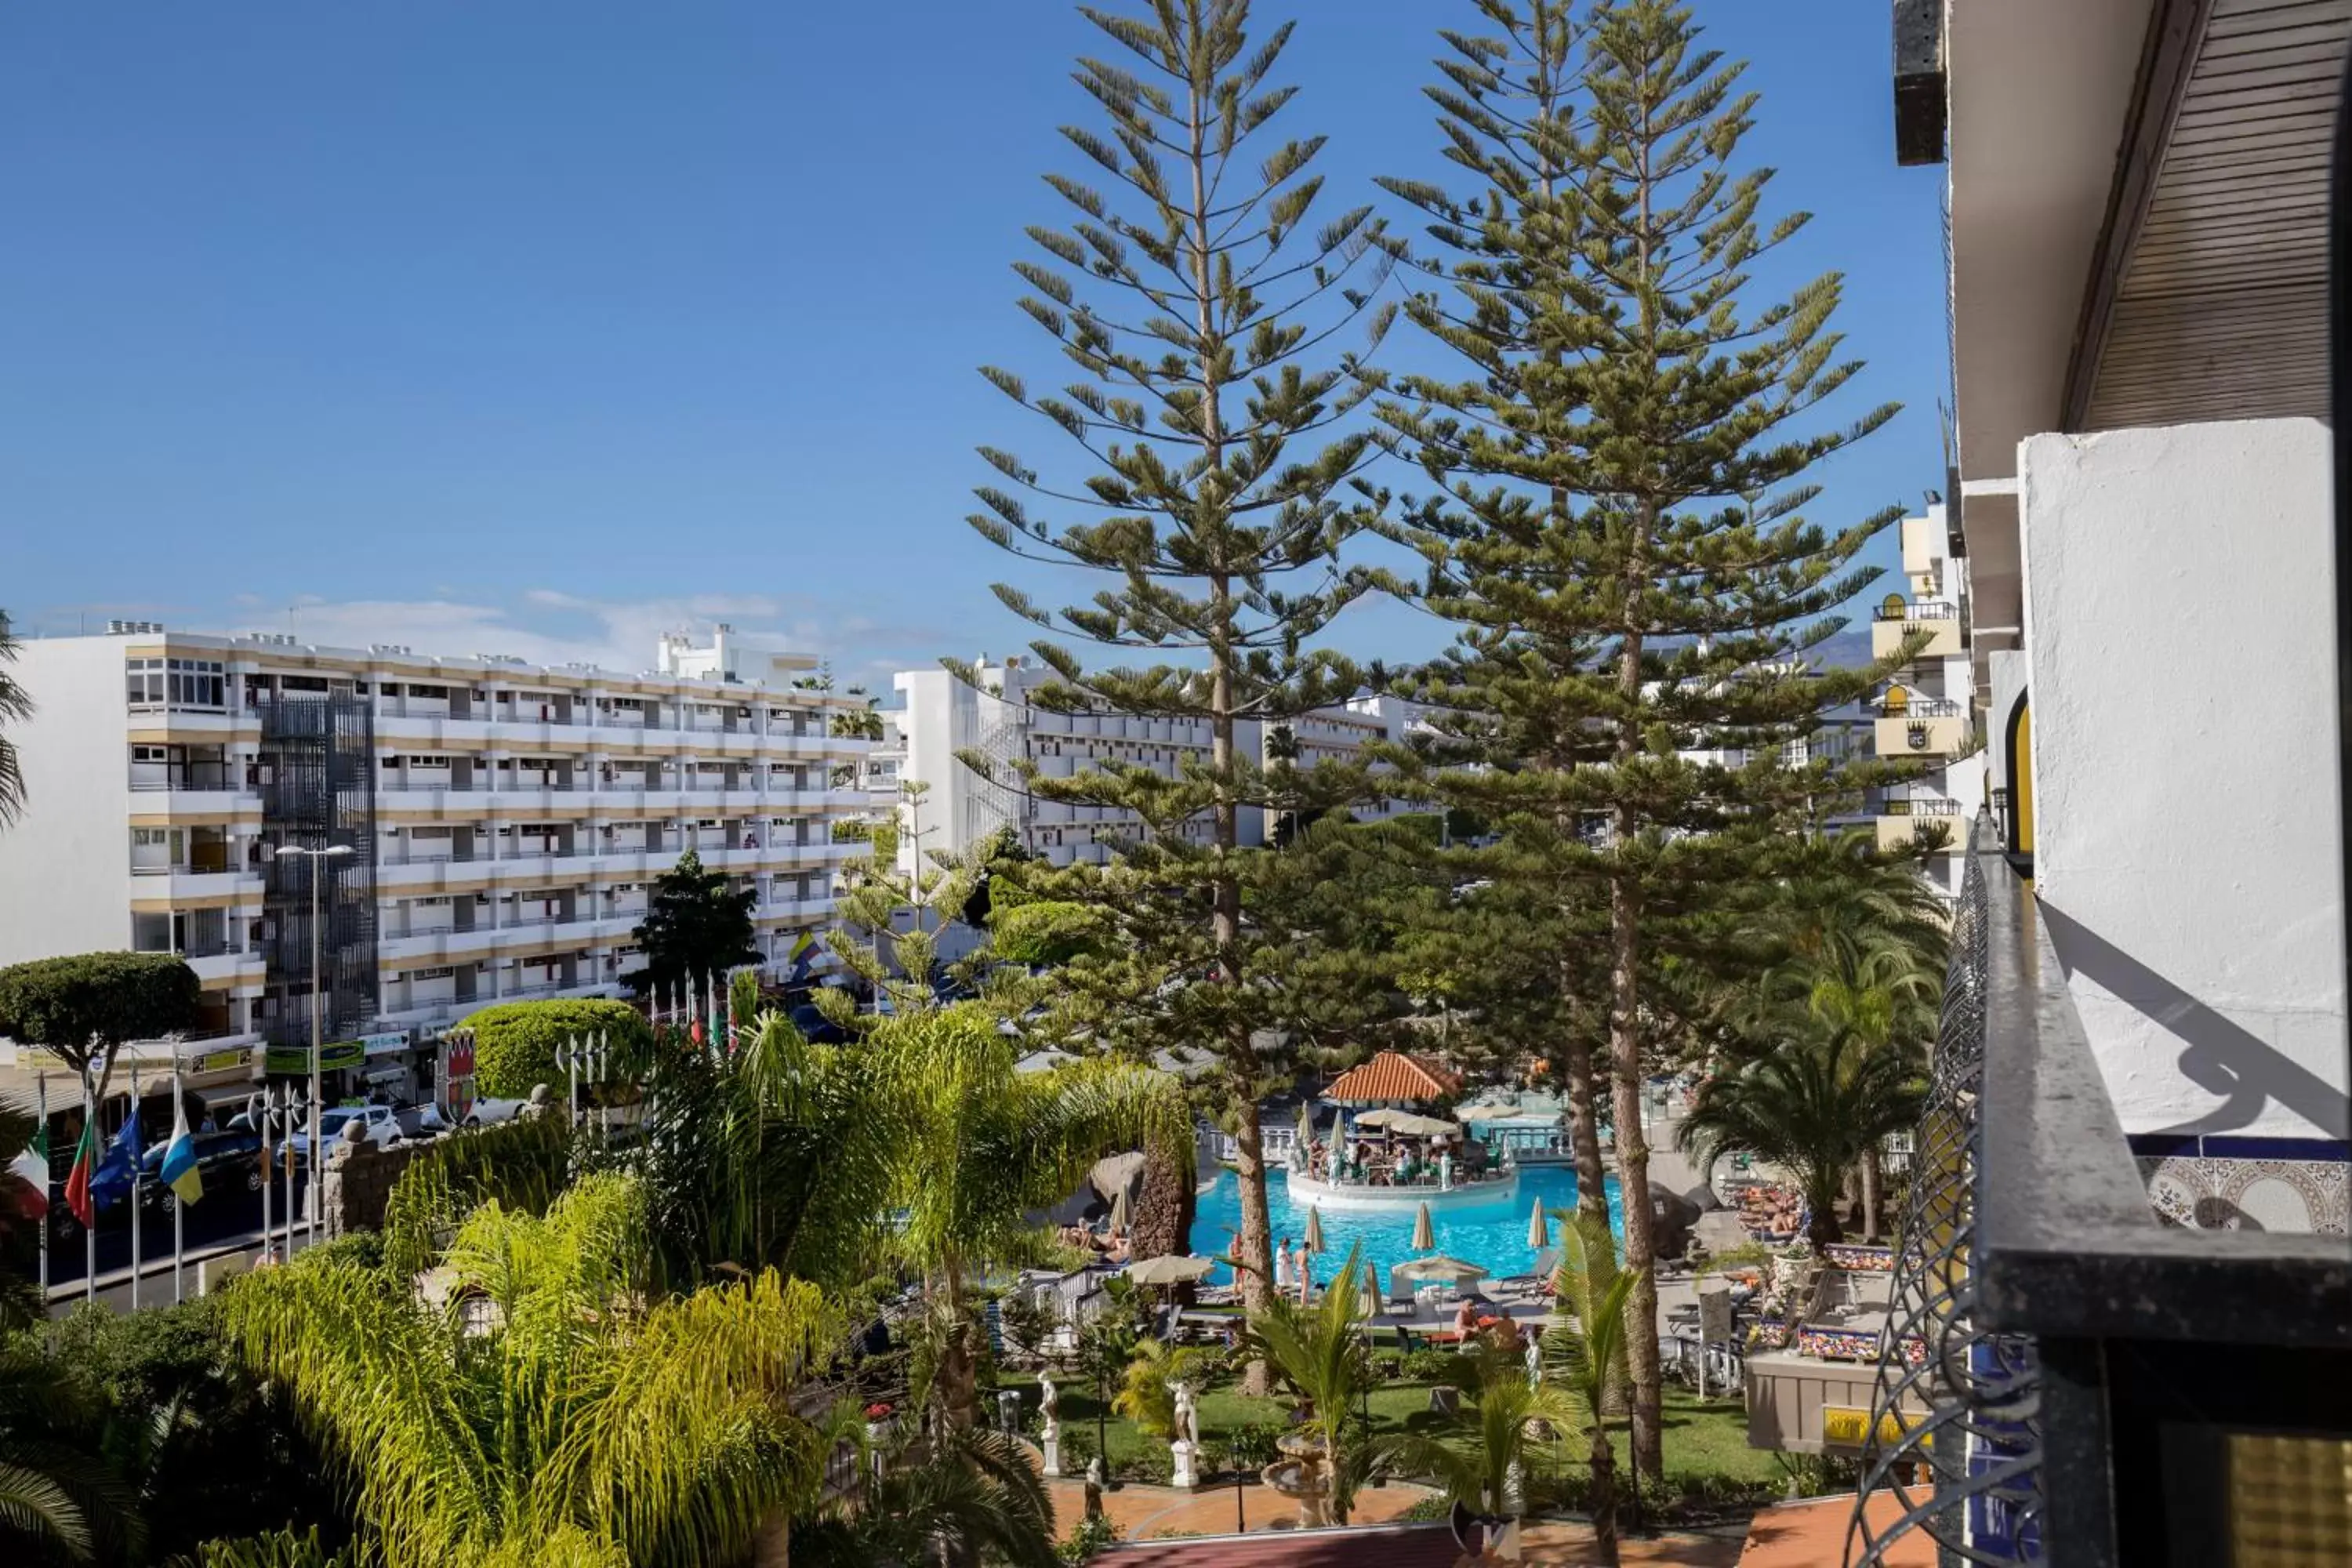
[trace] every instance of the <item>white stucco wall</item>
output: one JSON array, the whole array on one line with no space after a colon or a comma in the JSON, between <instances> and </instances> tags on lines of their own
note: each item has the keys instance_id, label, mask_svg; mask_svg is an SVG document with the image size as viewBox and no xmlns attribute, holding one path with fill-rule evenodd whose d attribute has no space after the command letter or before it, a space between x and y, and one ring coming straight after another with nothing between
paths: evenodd
<instances>
[{"instance_id":1,"label":"white stucco wall","mask_svg":"<svg viewBox=\"0 0 2352 1568\"><path fill-rule=\"evenodd\" d=\"M2027 641L2032 709L2037 893L2125 1130L2345 1138L2346 1013L2328 433L2317 421L2281 419L2033 437L2020 446Z\"/></svg>"},{"instance_id":2,"label":"white stucco wall","mask_svg":"<svg viewBox=\"0 0 2352 1568\"><path fill-rule=\"evenodd\" d=\"M29 721L8 726L25 778L27 810L12 827L0 828L0 964L84 952L127 949L131 943L129 812L131 802L124 653L129 638L89 637L25 641L11 673L37 706Z\"/></svg>"}]
</instances>

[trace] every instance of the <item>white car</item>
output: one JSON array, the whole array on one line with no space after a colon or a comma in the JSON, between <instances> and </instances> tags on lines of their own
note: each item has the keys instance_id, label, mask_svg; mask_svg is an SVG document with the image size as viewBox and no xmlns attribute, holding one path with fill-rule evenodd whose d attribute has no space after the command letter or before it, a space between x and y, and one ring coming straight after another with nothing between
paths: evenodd
<instances>
[{"instance_id":1,"label":"white car","mask_svg":"<svg viewBox=\"0 0 2352 1568\"><path fill-rule=\"evenodd\" d=\"M512 1120L529 1102L526 1099L501 1099L484 1097L473 1100L464 1120L465 1126L490 1125Z\"/></svg>"},{"instance_id":2,"label":"white car","mask_svg":"<svg viewBox=\"0 0 2352 1568\"><path fill-rule=\"evenodd\" d=\"M404 1136L393 1109L382 1106L336 1107L326 1110L321 1120L324 1137L330 1144L347 1136L349 1128L355 1121L362 1129L365 1140L379 1145L388 1145ZM312 1137L308 1128L279 1145L281 1157L290 1152L297 1158L307 1158Z\"/></svg>"}]
</instances>

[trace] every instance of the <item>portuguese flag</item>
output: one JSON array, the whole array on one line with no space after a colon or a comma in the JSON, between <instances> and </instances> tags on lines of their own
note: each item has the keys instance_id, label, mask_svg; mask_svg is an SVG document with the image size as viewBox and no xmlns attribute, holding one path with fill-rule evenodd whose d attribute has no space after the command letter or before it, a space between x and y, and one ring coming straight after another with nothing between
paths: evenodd
<instances>
[{"instance_id":1,"label":"portuguese flag","mask_svg":"<svg viewBox=\"0 0 2352 1568\"><path fill-rule=\"evenodd\" d=\"M95 1213L90 1186L98 1157L98 1141L94 1119L86 1119L79 1138L74 1160L66 1187L66 1199L68 1209L86 1228L94 1226Z\"/></svg>"}]
</instances>

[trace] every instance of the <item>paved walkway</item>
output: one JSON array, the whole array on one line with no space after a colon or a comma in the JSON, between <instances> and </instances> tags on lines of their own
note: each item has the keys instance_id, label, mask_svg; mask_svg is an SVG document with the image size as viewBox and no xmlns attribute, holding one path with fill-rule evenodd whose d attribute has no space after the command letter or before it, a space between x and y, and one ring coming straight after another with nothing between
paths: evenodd
<instances>
[{"instance_id":1,"label":"paved walkway","mask_svg":"<svg viewBox=\"0 0 2352 1568\"><path fill-rule=\"evenodd\" d=\"M1230 1483L1195 1492L1131 1482L1103 1493L1105 1514L1118 1527L1122 1540L1136 1541L1168 1535L1199 1535L1297 1529L1299 1521L1296 1500L1259 1483L1236 1489ZM1389 1484L1359 1491L1350 1513L1352 1523L1379 1523L1395 1520L1412 1505L1434 1494L1430 1489L1404 1484ZM1084 1482L1064 1477L1047 1481L1059 1534L1066 1534L1085 1517Z\"/></svg>"}]
</instances>

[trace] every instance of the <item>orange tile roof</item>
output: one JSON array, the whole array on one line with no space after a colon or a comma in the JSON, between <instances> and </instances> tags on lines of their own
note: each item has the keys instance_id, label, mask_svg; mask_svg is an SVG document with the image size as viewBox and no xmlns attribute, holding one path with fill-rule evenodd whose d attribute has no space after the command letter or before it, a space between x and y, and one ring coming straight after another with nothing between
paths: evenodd
<instances>
[{"instance_id":1,"label":"orange tile roof","mask_svg":"<svg viewBox=\"0 0 2352 1568\"><path fill-rule=\"evenodd\" d=\"M1460 1091L1459 1076L1426 1064L1403 1053L1383 1049L1363 1064L1340 1076L1325 1092L1325 1099L1349 1101L1427 1100L1445 1098Z\"/></svg>"}]
</instances>

